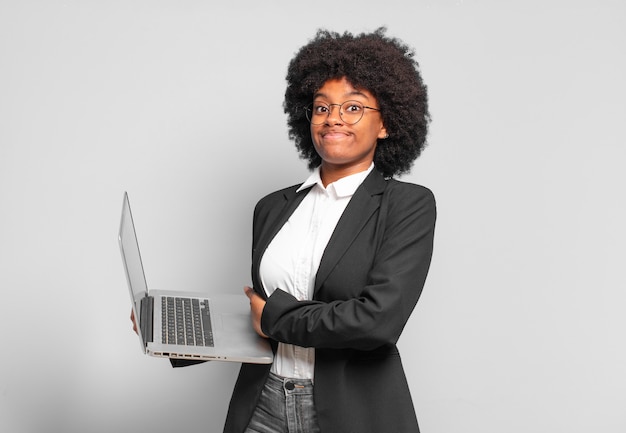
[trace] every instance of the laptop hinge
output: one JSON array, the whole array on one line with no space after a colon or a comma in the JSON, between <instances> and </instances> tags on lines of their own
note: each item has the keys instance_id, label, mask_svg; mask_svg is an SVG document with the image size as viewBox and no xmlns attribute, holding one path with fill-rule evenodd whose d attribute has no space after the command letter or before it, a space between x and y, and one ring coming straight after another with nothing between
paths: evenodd
<instances>
[{"instance_id":1,"label":"laptop hinge","mask_svg":"<svg viewBox=\"0 0 626 433\"><path fill-rule=\"evenodd\" d=\"M145 343L153 342L153 316L154 298L151 296L146 296L141 299L140 306L141 310L140 315L141 332L144 337Z\"/></svg>"}]
</instances>

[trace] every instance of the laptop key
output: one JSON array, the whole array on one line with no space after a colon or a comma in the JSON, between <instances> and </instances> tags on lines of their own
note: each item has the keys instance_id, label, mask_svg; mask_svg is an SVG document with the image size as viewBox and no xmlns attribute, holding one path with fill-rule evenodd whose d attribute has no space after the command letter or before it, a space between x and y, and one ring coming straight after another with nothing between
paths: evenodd
<instances>
[{"instance_id":1,"label":"laptop key","mask_svg":"<svg viewBox=\"0 0 626 433\"><path fill-rule=\"evenodd\" d=\"M204 332L204 345L206 346L213 347L214 345L212 330L211 325L210 314L208 306L208 301L205 300L203 304L205 306L201 310L203 330Z\"/></svg>"},{"instance_id":2,"label":"laptop key","mask_svg":"<svg viewBox=\"0 0 626 433\"><path fill-rule=\"evenodd\" d=\"M185 345L208 346L213 347L214 343L210 319L210 315L208 305L208 300L201 300L194 298L163 297L162 300L161 312L162 310L162 343L167 344L176 344Z\"/></svg>"}]
</instances>

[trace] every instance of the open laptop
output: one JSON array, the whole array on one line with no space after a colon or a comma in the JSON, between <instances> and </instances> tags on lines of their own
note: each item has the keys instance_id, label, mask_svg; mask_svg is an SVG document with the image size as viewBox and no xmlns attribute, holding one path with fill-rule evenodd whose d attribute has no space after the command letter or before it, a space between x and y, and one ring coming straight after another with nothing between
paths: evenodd
<instances>
[{"instance_id":1,"label":"open laptop","mask_svg":"<svg viewBox=\"0 0 626 433\"><path fill-rule=\"evenodd\" d=\"M147 354L159 357L199 360L211 360L266 364L271 363L274 357L268 341L258 336L251 325L248 299L243 295L216 294L212 295L179 291L148 291L128 196L125 191L123 199L122 212L119 233L119 244L129 287L132 305L142 349Z\"/></svg>"}]
</instances>

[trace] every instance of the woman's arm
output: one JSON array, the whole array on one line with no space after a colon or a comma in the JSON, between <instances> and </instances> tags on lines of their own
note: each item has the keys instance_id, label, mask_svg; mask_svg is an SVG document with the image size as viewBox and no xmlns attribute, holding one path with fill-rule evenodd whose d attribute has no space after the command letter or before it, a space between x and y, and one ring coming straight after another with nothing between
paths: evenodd
<instances>
[{"instance_id":1,"label":"woman's arm","mask_svg":"<svg viewBox=\"0 0 626 433\"><path fill-rule=\"evenodd\" d=\"M436 214L435 200L431 192L425 188L412 185L398 183L387 198L386 210L382 207L378 218L385 218L382 225L383 230L376 230L372 236L380 239L367 239L348 250L338 264L337 268L324 283L317 301L301 301L281 290L276 290L262 308L259 326L261 333L281 342L307 347L328 348L352 348L362 350L370 350L385 344L396 342L420 296L431 260ZM347 292L356 295L342 299L338 296L324 299L322 292L344 296ZM362 245L378 245L363 252ZM338 265L349 261L351 265L346 268ZM355 281L364 281L360 287L354 287ZM367 268L358 269L360 263L366 264Z\"/></svg>"}]
</instances>

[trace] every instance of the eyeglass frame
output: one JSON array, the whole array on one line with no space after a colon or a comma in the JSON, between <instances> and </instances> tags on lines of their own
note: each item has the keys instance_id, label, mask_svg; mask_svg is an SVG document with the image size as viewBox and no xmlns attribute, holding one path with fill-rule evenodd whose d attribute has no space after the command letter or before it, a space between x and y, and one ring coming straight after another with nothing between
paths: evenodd
<instances>
[{"instance_id":1,"label":"eyeglass frame","mask_svg":"<svg viewBox=\"0 0 626 433\"><path fill-rule=\"evenodd\" d=\"M380 112L381 112L381 109L364 105L364 104L359 101L355 100L347 100L340 104L335 103L333 104L322 103L328 107L328 111L324 120L320 123L313 123L312 119L313 113L312 106L316 103L315 101L310 103L304 107L305 115L310 124L315 125L320 125L324 124L330 115L332 111L332 106L339 106L339 116L343 122L349 125L354 125L361 121L365 112L365 111L362 112L360 117L356 122L350 123L345 120L342 115L342 111L341 107L345 104L349 102L355 102L365 108Z\"/></svg>"}]
</instances>

